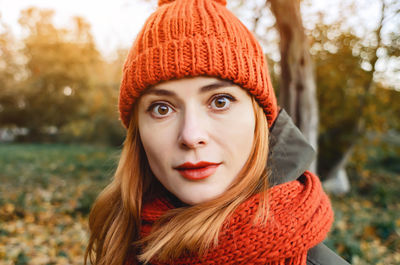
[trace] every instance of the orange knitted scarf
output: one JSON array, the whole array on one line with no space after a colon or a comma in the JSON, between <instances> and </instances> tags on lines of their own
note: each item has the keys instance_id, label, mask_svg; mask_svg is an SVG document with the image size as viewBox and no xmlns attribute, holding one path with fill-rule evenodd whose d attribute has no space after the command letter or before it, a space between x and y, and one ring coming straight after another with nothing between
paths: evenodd
<instances>
[{"instance_id":1,"label":"orange knitted scarf","mask_svg":"<svg viewBox=\"0 0 400 265\"><path fill-rule=\"evenodd\" d=\"M291 264L306 264L307 253L309 249L321 242L326 236L333 221L333 213L328 197L323 191L318 177L309 172L305 172L303 176L297 180L271 187L268 192L269 215L266 226L254 225L253 219L257 211L259 196L255 195L240 205L234 213L227 221L229 225L224 225L219 236L218 246L208 251L204 257L198 257L197 255L180 257L169 264ZM164 213L174 207L162 198L145 205L142 212L143 219L142 236L150 232L152 224ZM136 258L132 257L126 264L137 264ZM150 264L168 264L154 260Z\"/></svg>"}]
</instances>

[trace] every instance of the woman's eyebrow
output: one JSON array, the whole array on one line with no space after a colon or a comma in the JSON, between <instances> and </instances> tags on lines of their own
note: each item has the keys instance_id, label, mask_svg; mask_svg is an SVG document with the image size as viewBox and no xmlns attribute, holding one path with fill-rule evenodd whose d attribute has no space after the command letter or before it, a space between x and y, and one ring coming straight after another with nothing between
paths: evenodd
<instances>
[{"instance_id":1,"label":"woman's eyebrow","mask_svg":"<svg viewBox=\"0 0 400 265\"><path fill-rule=\"evenodd\" d=\"M218 82L210 84L210 85L203 86L200 90L201 93L204 93L213 90L218 89L223 87L227 87L234 86L234 84L232 82L228 81L218 81Z\"/></svg>"},{"instance_id":2,"label":"woman's eyebrow","mask_svg":"<svg viewBox=\"0 0 400 265\"><path fill-rule=\"evenodd\" d=\"M150 88L152 89L148 89L143 92L142 95L146 95L151 94L162 96L176 96L176 93L172 91L168 90L155 88Z\"/></svg>"},{"instance_id":3,"label":"woman's eyebrow","mask_svg":"<svg viewBox=\"0 0 400 265\"><path fill-rule=\"evenodd\" d=\"M225 87L229 87L235 85L231 82L229 81L218 81L218 82L207 85L200 88L200 93L203 93L217 89ZM176 93L170 90L163 89L161 88L154 88L154 87L144 91L142 95L153 94L153 95L166 96L176 96Z\"/></svg>"}]
</instances>

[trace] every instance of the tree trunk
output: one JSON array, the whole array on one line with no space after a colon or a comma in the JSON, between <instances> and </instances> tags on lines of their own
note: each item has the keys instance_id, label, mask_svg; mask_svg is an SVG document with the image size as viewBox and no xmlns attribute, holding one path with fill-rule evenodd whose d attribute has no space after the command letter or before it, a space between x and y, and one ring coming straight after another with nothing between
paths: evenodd
<instances>
[{"instance_id":1,"label":"tree trunk","mask_svg":"<svg viewBox=\"0 0 400 265\"><path fill-rule=\"evenodd\" d=\"M341 158L334 166L329 172L326 177L326 179L323 183L324 188L328 191L337 195L345 194L350 191L350 183L348 179L348 176L346 171L345 166L348 162L354 150L355 144L353 144L343 155Z\"/></svg>"},{"instance_id":2,"label":"tree trunk","mask_svg":"<svg viewBox=\"0 0 400 265\"><path fill-rule=\"evenodd\" d=\"M316 92L316 83L314 75L313 65L309 51L309 44L303 28L300 10L300 1L296 0L268 0L271 4L271 9L276 19L276 25L280 35L281 71L280 104L289 114L295 123L315 150L318 151L318 130L319 116ZM316 161L311 166L310 170L316 172Z\"/></svg>"}]
</instances>

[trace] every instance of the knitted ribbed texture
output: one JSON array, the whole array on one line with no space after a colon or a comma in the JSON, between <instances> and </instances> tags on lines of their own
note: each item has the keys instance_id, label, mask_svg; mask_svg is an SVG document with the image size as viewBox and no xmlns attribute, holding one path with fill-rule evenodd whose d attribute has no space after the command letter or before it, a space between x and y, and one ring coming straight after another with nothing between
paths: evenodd
<instances>
[{"instance_id":1,"label":"knitted ribbed texture","mask_svg":"<svg viewBox=\"0 0 400 265\"><path fill-rule=\"evenodd\" d=\"M182 257L168 264L272 264L281 264L294 265L305 264L308 250L322 241L326 236L333 222L333 213L328 197L323 191L319 178L306 170L303 177L298 180L275 186L268 190L268 196L269 214L266 226L256 226L253 221L258 208L259 195L255 195L238 207L234 214L226 221L220 234L218 246L209 250L205 256L200 258L196 255ZM142 216L144 223L142 227L142 236L147 235L151 229L151 225L167 211L174 207L162 198L144 205ZM135 258L131 256L126 265L138 264ZM154 260L150 264L167 264Z\"/></svg>"},{"instance_id":2,"label":"knitted ribbed texture","mask_svg":"<svg viewBox=\"0 0 400 265\"><path fill-rule=\"evenodd\" d=\"M123 71L123 76L120 88L119 106L121 121L128 128L130 118L129 116L134 103L144 89L162 81L191 76L210 76L230 80L244 88L255 97L264 110L270 127L277 114L277 103L268 72L266 60L259 44L251 32L225 7L227 1L223 0L159 0L159 7L148 19L132 46L125 63Z\"/></svg>"}]
</instances>

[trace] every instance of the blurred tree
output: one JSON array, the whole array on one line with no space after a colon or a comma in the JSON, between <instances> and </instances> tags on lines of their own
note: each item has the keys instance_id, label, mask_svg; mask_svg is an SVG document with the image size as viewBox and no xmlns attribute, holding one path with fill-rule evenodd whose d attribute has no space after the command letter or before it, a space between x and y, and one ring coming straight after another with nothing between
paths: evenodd
<instances>
[{"instance_id":1,"label":"blurred tree","mask_svg":"<svg viewBox=\"0 0 400 265\"><path fill-rule=\"evenodd\" d=\"M19 21L26 34L23 42L24 46L22 53L26 61L27 78L22 82L18 102L19 100L21 108L15 111L20 118L14 120L17 126L28 128L30 139L35 139L46 133L55 132L64 125L78 116L85 92L94 84L90 78L95 68L101 61L100 55L96 49L90 30L90 26L82 18L74 17L74 27L70 30L55 27L52 22L54 12L50 10L42 10L35 8L23 10Z\"/></svg>"},{"instance_id":2,"label":"blurred tree","mask_svg":"<svg viewBox=\"0 0 400 265\"><path fill-rule=\"evenodd\" d=\"M356 110L360 108L359 98L365 93L362 88L368 74L360 65L360 57L353 54L353 49L356 43L360 43L360 38L348 32L340 32L337 25L333 26L320 23L312 31L313 39L311 49L315 63L318 89L318 99L320 106L320 130L319 143L320 147L319 162L319 173L325 177L330 175L330 171L340 163L339 161L344 158L346 151L355 139L351 135L360 113ZM345 184L339 191L344 192L349 189L347 178L342 171L340 178ZM331 185L331 189L339 190L338 188ZM333 32L339 35L332 35ZM332 36L336 36L333 40Z\"/></svg>"},{"instance_id":3,"label":"blurred tree","mask_svg":"<svg viewBox=\"0 0 400 265\"><path fill-rule=\"evenodd\" d=\"M18 56L18 44L9 27L2 21L0 15L0 127L14 123L14 120L18 119L18 116L16 115L15 108L19 108L23 105L18 100L18 82L22 77L23 74L21 62L21 57Z\"/></svg>"},{"instance_id":4,"label":"blurred tree","mask_svg":"<svg viewBox=\"0 0 400 265\"><path fill-rule=\"evenodd\" d=\"M394 1L381 0L380 19L376 28L364 36L359 36L353 33L351 29L345 29L346 21L339 21L329 25L323 24L323 16L310 33L312 40L311 51L316 64L316 68L321 120L319 143L321 150L319 157L319 171L327 180L325 187L335 192L346 192L346 189L340 191L336 186L337 181L346 181L347 177L345 167L351 158L355 148L366 139L367 135L376 135L390 129L389 124L397 124L399 115L393 116L393 112L397 107L389 103L399 96L399 92L395 91L388 83L384 83L378 78L384 74L384 69L379 70L377 66L379 61L399 60L400 45L399 44L400 32L396 26L390 34L390 40L382 41L385 24L399 14L400 5L396 6ZM392 100L387 96L392 94ZM388 15L391 13L395 14L395 16Z\"/></svg>"},{"instance_id":5,"label":"blurred tree","mask_svg":"<svg viewBox=\"0 0 400 265\"><path fill-rule=\"evenodd\" d=\"M281 68L280 91L279 101L281 106L286 110L311 145L318 151L318 145L317 141L318 135L318 125L319 119L317 98L316 97L316 86L313 65L309 51L308 39L305 33L300 10L300 1L286 0L267 0L270 4L272 12L276 20L276 26L279 32L280 38L280 49L281 59L280 64ZM313 172L316 168L316 162L309 167Z\"/></svg>"},{"instance_id":6,"label":"blurred tree","mask_svg":"<svg viewBox=\"0 0 400 265\"><path fill-rule=\"evenodd\" d=\"M108 61L104 61L96 67L96 72L92 78L95 85L91 87L84 97L84 102L82 105L80 116L63 127L61 132L64 136L64 140L74 141L93 142L105 144L110 144L116 146L122 144L125 135L125 131L119 119L118 104L119 87L122 74L122 66L128 51L127 49L120 49L115 52L115 56Z\"/></svg>"},{"instance_id":7,"label":"blurred tree","mask_svg":"<svg viewBox=\"0 0 400 265\"><path fill-rule=\"evenodd\" d=\"M22 41L14 39L10 29L0 21L0 87L0 128L26 128L29 133L20 138L27 141L50 140L60 140L70 142L79 141L118 145L122 143L125 131L118 119L118 94L123 62L128 50L122 49L116 52L115 58L106 61L96 49L94 41L90 31L90 25L83 19L79 17L73 18L72 28L56 28L52 21L54 13L52 10L43 10L35 8L30 8L21 12L20 23L26 36Z\"/></svg>"}]
</instances>

